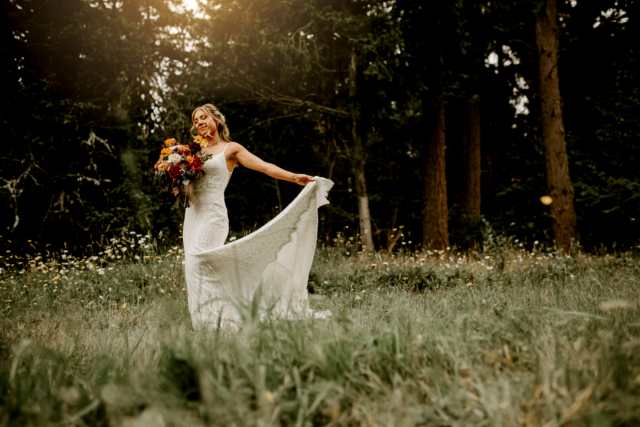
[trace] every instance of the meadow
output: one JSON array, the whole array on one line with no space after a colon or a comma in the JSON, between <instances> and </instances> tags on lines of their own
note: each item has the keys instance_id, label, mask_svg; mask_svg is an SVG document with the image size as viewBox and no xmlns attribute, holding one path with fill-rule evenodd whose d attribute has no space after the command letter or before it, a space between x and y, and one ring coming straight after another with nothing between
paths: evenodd
<instances>
[{"instance_id":1,"label":"meadow","mask_svg":"<svg viewBox=\"0 0 640 427\"><path fill-rule=\"evenodd\" d=\"M508 240L473 253L415 251L404 245L394 254L358 252L358 235L341 234L333 246L319 246L309 279L310 307L334 313L329 320L259 321L256 307L244 307L245 325L238 331L221 330L193 331L188 309L180 245L167 239L132 233L115 239L93 255L77 258L63 251L35 254L23 258L3 253L0 285L0 426L272 426L276 425L413 426L423 425L586 426L640 425L640 257L634 252L595 255L577 252L566 257L551 248Z\"/></svg>"}]
</instances>

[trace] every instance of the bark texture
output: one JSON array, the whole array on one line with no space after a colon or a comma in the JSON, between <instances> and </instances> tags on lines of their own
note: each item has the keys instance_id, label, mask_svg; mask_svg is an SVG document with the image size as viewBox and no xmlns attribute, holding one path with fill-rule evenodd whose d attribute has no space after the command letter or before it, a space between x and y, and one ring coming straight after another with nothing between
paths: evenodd
<instances>
[{"instance_id":1,"label":"bark texture","mask_svg":"<svg viewBox=\"0 0 640 427\"><path fill-rule=\"evenodd\" d=\"M349 152L353 173L355 178L356 192L358 200L359 219L362 247L362 249L369 252L374 250L370 215L365 173L366 154L363 144L362 135L362 131L358 125L358 113L354 108L352 111L352 139L353 145ZM355 99L357 88L357 72L356 55L352 53L349 71L350 69L350 98Z\"/></svg>"},{"instance_id":2,"label":"bark texture","mask_svg":"<svg viewBox=\"0 0 640 427\"><path fill-rule=\"evenodd\" d=\"M544 143L548 194L554 200L550 206L554 235L557 245L567 252L571 249L572 239L578 239L577 220L574 204L574 195L570 179L562 111L562 100L560 92L558 74L558 49L557 0L547 0L541 7L537 14L536 31L536 40L539 62L539 90L541 105L542 138Z\"/></svg>"},{"instance_id":3,"label":"bark texture","mask_svg":"<svg viewBox=\"0 0 640 427\"><path fill-rule=\"evenodd\" d=\"M443 100L437 106L432 106L423 100L423 111L427 128L428 137L422 148L423 184L423 247L427 249L445 250L449 244L447 194L445 166L445 106Z\"/></svg>"},{"instance_id":4,"label":"bark texture","mask_svg":"<svg viewBox=\"0 0 640 427\"><path fill-rule=\"evenodd\" d=\"M371 221L365 173L365 155L361 137L359 133L354 119L353 128L353 148L351 151L351 161L353 172L355 179L356 192L358 200L359 218L360 231L361 235L362 249L368 251L374 251Z\"/></svg>"},{"instance_id":5,"label":"bark texture","mask_svg":"<svg viewBox=\"0 0 640 427\"><path fill-rule=\"evenodd\" d=\"M467 222L469 226L474 226L480 221L481 209L481 140L480 109L477 103L468 102L465 117L465 123L463 131L463 146L462 153L463 161L462 194L461 202L462 208L468 219Z\"/></svg>"}]
</instances>

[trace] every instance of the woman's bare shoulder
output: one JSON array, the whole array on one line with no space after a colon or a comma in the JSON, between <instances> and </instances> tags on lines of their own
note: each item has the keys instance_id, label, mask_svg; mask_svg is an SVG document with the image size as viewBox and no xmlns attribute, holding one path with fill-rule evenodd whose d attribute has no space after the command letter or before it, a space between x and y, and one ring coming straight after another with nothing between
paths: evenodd
<instances>
[{"instance_id":1,"label":"woman's bare shoulder","mask_svg":"<svg viewBox=\"0 0 640 427\"><path fill-rule=\"evenodd\" d=\"M228 145L228 151L232 159L236 155L245 149L242 145L236 142L231 141Z\"/></svg>"}]
</instances>

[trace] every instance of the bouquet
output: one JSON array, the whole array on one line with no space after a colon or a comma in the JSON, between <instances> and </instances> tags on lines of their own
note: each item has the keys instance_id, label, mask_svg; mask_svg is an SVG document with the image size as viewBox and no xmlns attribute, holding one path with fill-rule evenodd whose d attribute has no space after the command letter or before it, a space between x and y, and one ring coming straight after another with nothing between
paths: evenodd
<instances>
[{"instance_id":1,"label":"bouquet","mask_svg":"<svg viewBox=\"0 0 640 427\"><path fill-rule=\"evenodd\" d=\"M190 183L205 173L201 166L213 155L204 153L197 137L195 141L187 145L182 145L175 139L169 139L164 142L158 162L154 166L154 182L162 189L167 189L176 185L180 187L181 191L181 195L178 199L178 205L185 207L189 207L189 191Z\"/></svg>"}]
</instances>

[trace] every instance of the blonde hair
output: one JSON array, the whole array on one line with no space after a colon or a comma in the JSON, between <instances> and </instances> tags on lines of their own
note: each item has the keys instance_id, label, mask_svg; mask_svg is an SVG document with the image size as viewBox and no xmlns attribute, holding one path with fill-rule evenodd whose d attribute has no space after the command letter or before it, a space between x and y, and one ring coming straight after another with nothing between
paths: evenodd
<instances>
[{"instance_id":1,"label":"blonde hair","mask_svg":"<svg viewBox=\"0 0 640 427\"><path fill-rule=\"evenodd\" d=\"M193 110L191 118L193 124L195 113L199 110L203 110L207 113L208 117L213 118L217 124L218 133L223 141L230 142L230 132L228 127L227 127L224 115L212 104L209 103L196 108ZM191 128L190 132L193 136L194 130L197 136L197 131L195 125Z\"/></svg>"}]
</instances>

